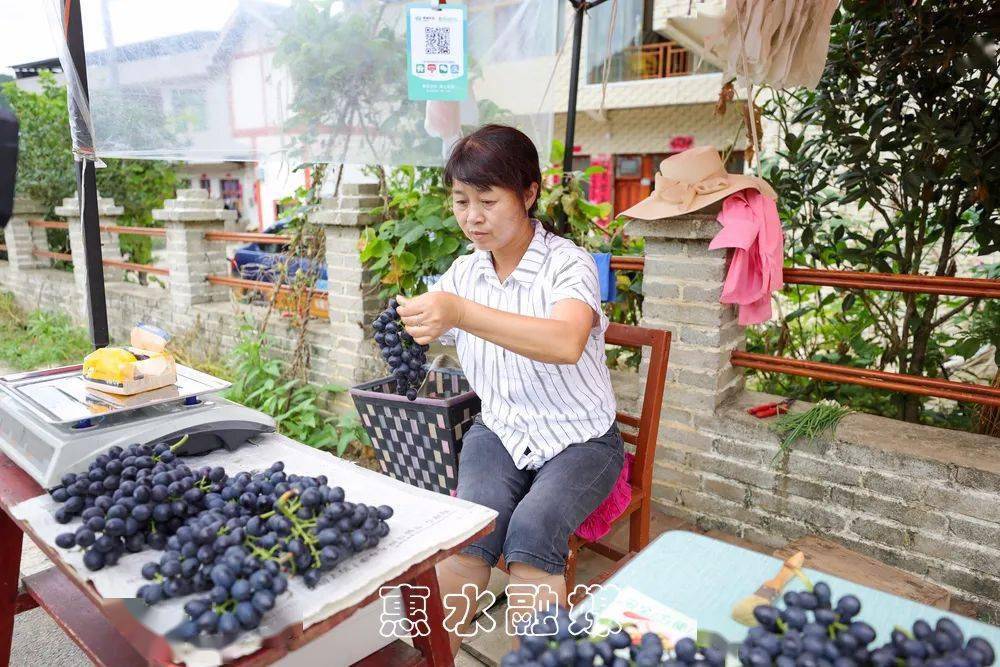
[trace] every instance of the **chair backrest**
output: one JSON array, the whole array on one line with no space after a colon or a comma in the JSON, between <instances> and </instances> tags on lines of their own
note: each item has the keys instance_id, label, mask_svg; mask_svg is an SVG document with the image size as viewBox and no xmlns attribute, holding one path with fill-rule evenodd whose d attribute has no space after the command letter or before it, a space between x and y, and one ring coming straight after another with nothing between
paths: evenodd
<instances>
[{"instance_id":1,"label":"chair backrest","mask_svg":"<svg viewBox=\"0 0 1000 667\"><path fill-rule=\"evenodd\" d=\"M635 445L636 450L632 471L632 484L646 490L650 489L652 474L652 464L654 459L668 365L671 336L670 331L611 323L605 333L606 344L634 347L650 347L650 353L643 397L641 413L638 418L621 411L617 412L617 422L638 430L635 434L622 432L625 441Z\"/></svg>"}]
</instances>

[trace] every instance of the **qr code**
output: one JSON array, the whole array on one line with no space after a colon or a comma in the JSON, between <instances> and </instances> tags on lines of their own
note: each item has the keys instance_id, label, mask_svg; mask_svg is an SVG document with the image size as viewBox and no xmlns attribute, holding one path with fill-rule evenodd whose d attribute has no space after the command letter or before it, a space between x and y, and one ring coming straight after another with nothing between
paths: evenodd
<instances>
[{"instance_id":1,"label":"qr code","mask_svg":"<svg viewBox=\"0 0 1000 667\"><path fill-rule=\"evenodd\" d=\"M433 27L425 26L425 35L426 53L430 55L450 55L450 27Z\"/></svg>"}]
</instances>

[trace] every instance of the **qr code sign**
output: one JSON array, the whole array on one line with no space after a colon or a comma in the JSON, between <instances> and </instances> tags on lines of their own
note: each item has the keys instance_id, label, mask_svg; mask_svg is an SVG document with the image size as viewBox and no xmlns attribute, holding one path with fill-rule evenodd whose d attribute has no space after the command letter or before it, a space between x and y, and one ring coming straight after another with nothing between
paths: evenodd
<instances>
[{"instance_id":1,"label":"qr code sign","mask_svg":"<svg viewBox=\"0 0 1000 667\"><path fill-rule=\"evenodd\" d=\"M450 55L450 27L435 27L425 26L425 44L426 53L430 55Z\"/></svg>"}]
</instances>

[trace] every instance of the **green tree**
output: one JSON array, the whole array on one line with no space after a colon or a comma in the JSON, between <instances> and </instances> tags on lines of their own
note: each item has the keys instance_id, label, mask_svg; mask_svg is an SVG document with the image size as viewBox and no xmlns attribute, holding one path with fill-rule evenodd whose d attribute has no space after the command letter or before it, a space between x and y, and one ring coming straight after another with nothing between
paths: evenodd
<instances>
[{"instance_id":1,"label":"green tree","mask_svg":"<svg viewBox=\"0 0 1000 667\"><path fill-rule=\"evenodd\" d=\"M1000 223L997 216L1000 181L1000 66L995 48L1000 32L987 0L964 2L959 12L953 4L930 1L879 3L846 0L834 20L827 66L816 91L779 91L763 110L779 127L782 148L768 175L780 194L779 202L796 266L907 274L955 275L970 257L1000 250ZM771 352L926 376L940 376L940 363L951 353L969 354L974 336L956 325L984 307L980 300L874 291L839 292L816 288L794 288L790 313L755 337L754 347ZM921 398L911 395L885 396L870 391L785 379L786 388L808 397L848 397L877 412L893 411L908 422L921 419Z\"/></svg>"},{"instance_id":2,"label":"green tree","mask_svg":"<svg viewBox=\"0 0 1000 667\"><path fill-rule=\"evenodd\" d=\"M20 125L20 144L18 162L17 192L38 201L47 208L46 216L51 217L63 198L72 196L76 189L72 144L69 130L66 91L49 71L42 71L39 76L42 91L36 93L19 88L12 82L3 83L0 88L17 115ZM106 167L97 171L98 189L103 196L113 197L125 210L120 223L129 226L154 226L150 211L175 193L177 177L173 165L164 161L106 159ZM121 240L122 250L130 261L148 264L151 259L149 237L123 236ZM69 248L64 234L50 235L50 242L61 248Z\"/></svg>"}]
</instances>

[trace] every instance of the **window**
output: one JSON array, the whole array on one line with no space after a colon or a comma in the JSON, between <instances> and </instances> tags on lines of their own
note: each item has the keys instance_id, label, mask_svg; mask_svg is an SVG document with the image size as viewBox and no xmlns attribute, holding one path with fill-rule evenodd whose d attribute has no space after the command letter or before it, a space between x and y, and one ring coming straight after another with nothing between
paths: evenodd
<instances>
[{"instance_id":1,"label":"window","mask_svg":"<svg viewBox=\"0 0 1000 667\"><path fill-rule=\"evenodd\" d=\"M207 129L207 107L204 89L173 89L171 93L171 106L172 116L178 131L185 132L192 132L203 131Z\"/></svg>"},{"instance_id":2,"label":"window","mask_svg":"<svg viewBox=\"0 0 1000 667\"><path fill-rule=\"evenodd\" d=\"M642 155L620 155L616 156L615 169L615 178L640 178L642 175Z\"/></svg>"},{"instance_id":3,"label":"window","mask_svg":"<svg viewBox=\"0 0 1000 667\"><path fill-rule=\"evenodd\" d=\"M609 81L621 81L636 78L630 75L630 55L643 44L644 0L618 0L617 5L617 13L610 41L610 62ZM586 79L588 83L601 83L605 60L609 53L608 34L611 27L612 7L617 3L606 2L589 11L586 19L587 29Z\"/></svg>"}]
</instances>

